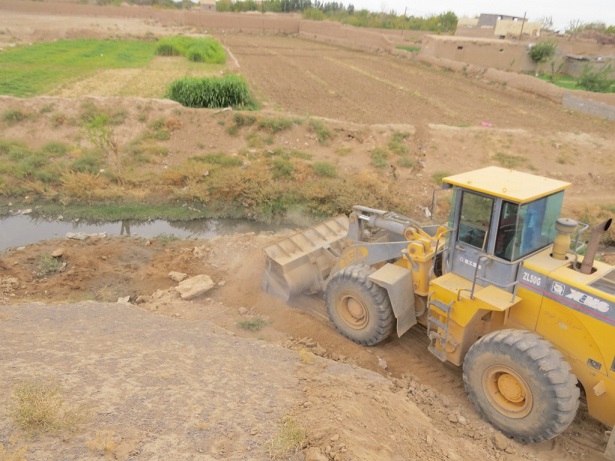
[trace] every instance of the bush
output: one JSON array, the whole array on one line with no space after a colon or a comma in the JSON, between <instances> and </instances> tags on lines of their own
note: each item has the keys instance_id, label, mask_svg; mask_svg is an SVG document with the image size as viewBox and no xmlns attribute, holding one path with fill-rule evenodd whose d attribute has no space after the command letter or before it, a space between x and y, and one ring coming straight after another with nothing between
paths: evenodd
<instances>
[{"instance_id":1,"label":"bush","mask_svg":"<svg viewBox=\"0 0 615 461\"><path fill-rule=\"evenodd\" d=\"M216 77L207 77L203 78L191 77L187 77L174 81L169 87L166 97L188 107L199 108L223 108L227 107L250 108L257 106L251 96L247 83L243 77L235 74L230 74L220 78Z\"/></svg>"},{"instance_id":2,"label":"bush","mask_svg":"<svg viewBox=\"0 0 615 461\"><path fill-rule=\"evenodd\" d=\"M606 93L610 92L615 80L608 77L612 71L612 69L610 65L598 70L594 71L591 66L585 66L584 70L577 83L578 86L588 91L595 92Z\"/></svg>"},{"instance_id":3,"label":"bush","mask_svg":"<svg viewBox=\"0 0 615 461\"><path fill-rule=\"evenodd\" d=\"M557 45L555 41L551 40L540 42L530 48L529 53L532 60L537 63L541 63L546 62L554 56L556 49Z\"/></svg>"}]
</instances>

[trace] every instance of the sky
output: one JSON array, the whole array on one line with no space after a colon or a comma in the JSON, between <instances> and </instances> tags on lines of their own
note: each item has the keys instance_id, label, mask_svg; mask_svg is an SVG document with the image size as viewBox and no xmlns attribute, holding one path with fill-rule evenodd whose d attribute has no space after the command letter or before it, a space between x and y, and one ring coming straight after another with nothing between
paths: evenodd
<instances>
[{"instance_id":1,"label":"sky","mask_svg":"<svg viewBox=\"0 0 615 461\"><path fill-rule=\"evenodd\" d=\"M452 11L459 17L467 16L474 17L483 13L498 14L522 17L526 14L529 21L536 21L545 16L552 17L555 30L562 30L567 28L571 22L579 20L584 23L601 22L607 25L615 25L615 0L501 0L497 2L490 0L432 0L419 2L408 0L344 0L345 4L352 3L357 10L364 9L379 12L387 12L394 10L398 15L403 14L407 10L407 15L424 16Z\"/></svg>"}]
</instances>

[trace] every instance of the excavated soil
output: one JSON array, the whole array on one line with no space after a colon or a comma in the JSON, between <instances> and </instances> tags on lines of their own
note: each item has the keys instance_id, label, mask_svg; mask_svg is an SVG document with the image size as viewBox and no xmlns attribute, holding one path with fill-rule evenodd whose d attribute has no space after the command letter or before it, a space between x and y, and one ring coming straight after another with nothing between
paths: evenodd
<instances>
[{"instance_id":1,"label":"excavated soil","mask_svg":"<svg viewBox=\"0 0 615 461\"><path fill-rule=\"evenodd\" d=\"M262 248L285 234L259 233L190 241L128 237L49 240L0 253L0 395L0 454L26 452L22 459L127 459L270 460L270 441L279 438L280 421L295 421L306 430L301 450L283 459L384 460L599 460L606 441L603 426L591 419L583 406L572 426L558 439L527 447L506 439L478 416L465 397L460 370L429 355L424 331L419 328L371 349L360 347L339 336L323 314L323 300L305 296L289 306L259 289L264 265ZM497 162L498 153L523 156L525 169L571 181L566 203L567 210L593 211L601 204L612 205L615 192L613 154L615 150L614 123L570 112L537 96L389 56L368 54L290 37L229 34L220 37L236 59L231 65L246 76L269 113L324 117L336 128L333 146L321 147L304 127L275 142L307 150L317 158L336 162L339 172L356 173L370 168L370 150L385 143L393 129L413 132L409 145L418 167L381 176L396 190L423 205L430 199L431 175L442 170L453 173ZM14 5L0 16L3 41L13 42L93 35L170 34L187 28L146 19L120 19L101 16L70 16L71 5L58 3L55 15L17 12ZM17 429L10 416L10 398L13 387L33 378L60 383L67 403L81 409L86 418L77 432L31 436ZM192 155L200 143L215 150L240 150L243 140L226 136L214 112L183 109L167 101L147 101L155 111L178 118L178 128L168 142L171 164ZM96 102L125 108L129 114L140 101L109 97L110 80L127 76L106 73L62 89L55 98L1 99L2 107L37 109L51 101L59 111L76 112L84 97L97 96ZM57 130L44 117L12 127L2 126L1 136L40 145L50 140L74 140L75 132L64 128ZM182 302L168 273L209 274L216 287L194 300ZM39 259L57 250L64 267L58 273L42 274ZM123 140L144 127L131 115L118 134ZM241 329L240 322L256 318L267 320L257 333ZM351 147L352 155L341 157L334 152L337 146ZM129 303L116 301L129 296Z\"/></svg>"}]
</instances>

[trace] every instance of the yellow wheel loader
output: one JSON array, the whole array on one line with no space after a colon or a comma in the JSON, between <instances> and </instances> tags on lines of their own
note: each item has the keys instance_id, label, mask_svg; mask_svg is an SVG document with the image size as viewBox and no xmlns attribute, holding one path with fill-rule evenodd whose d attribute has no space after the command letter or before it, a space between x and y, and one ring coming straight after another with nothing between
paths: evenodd
<instances>
[{"instance_id":1,"label":"yellow wheel loader","mask_svg":"<svg viewBox=\"0 0 615 461\"><path fill-rule=\"evenodd\" d=\"M356 205L349 216L340 216L289 237L265 248L266 266L263 289L286 300L301 293L323 293L328 315L342 335L361 345L373 346L387 339L395 330L399 337L416 324L423 325L430 340L429 349L437 358L463 367L463 379L469 398L483 417L507 435L524 443L546 441L563 432L574 419L582 391L586 397L589 414L611 428L615 425L615 268L594 259L601 236L611 225L611 219L595 227L586 246L579 236L590 227L560 216L566 182L495 167L444 177L443 184L450 192L450 216L447 224L422 226L410 218L394 213ZM615 461L615 430L611 432L605 455Z\"/></svg>"}]
</instances>

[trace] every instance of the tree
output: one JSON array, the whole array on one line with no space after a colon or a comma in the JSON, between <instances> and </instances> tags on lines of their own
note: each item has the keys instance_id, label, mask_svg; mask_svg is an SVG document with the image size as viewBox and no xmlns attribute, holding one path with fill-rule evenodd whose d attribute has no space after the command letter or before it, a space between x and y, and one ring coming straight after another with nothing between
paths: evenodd
<instances>
[{"instance_id":1,"label":"tree","mask_svg":"<svg viewBox=\"0 0 615 461\"><path fill-rule=\"evenodd\" d=\"M532 60L537 63L542 63L546 62L554 57L557 45L554 40L545 40L547 41L540 42L530 48L529 53Z\"/></svg>"}]
</instances>

